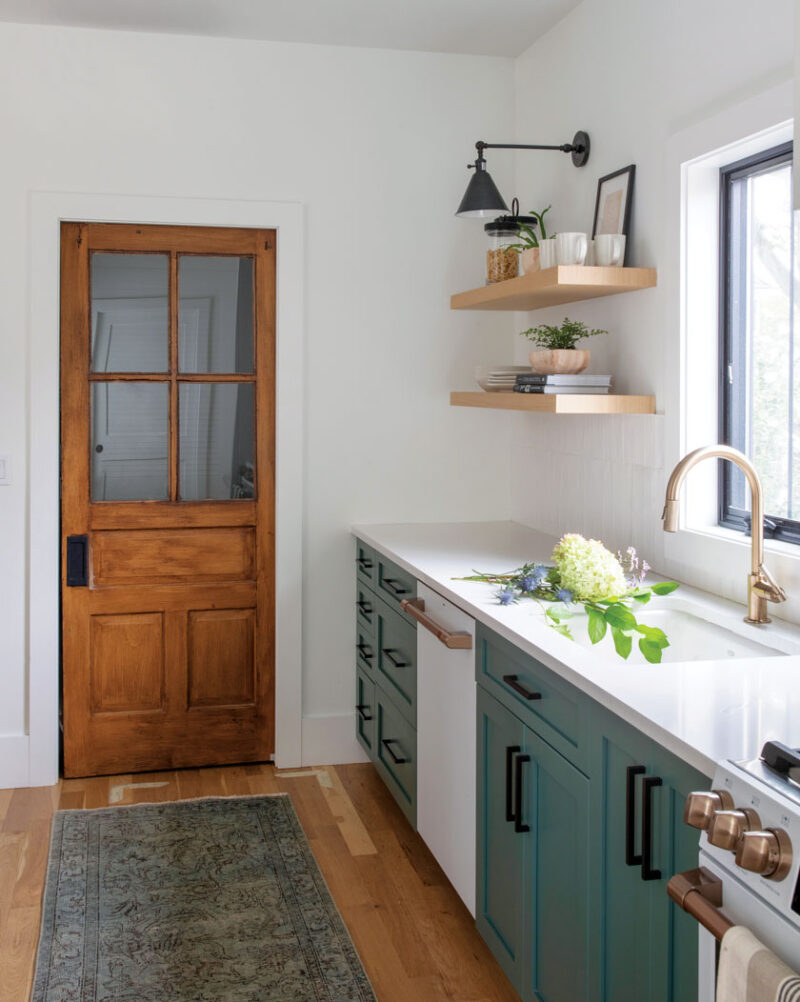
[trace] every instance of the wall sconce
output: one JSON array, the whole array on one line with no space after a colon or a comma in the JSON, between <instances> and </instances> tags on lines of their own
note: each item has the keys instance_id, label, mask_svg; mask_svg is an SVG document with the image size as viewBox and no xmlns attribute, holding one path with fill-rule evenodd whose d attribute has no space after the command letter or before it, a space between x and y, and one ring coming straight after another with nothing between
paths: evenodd
<instances>
[{"instance_id":1,"label":"wall sconce","mask_svg":"<svg viewBox=\"0 0 800 1002\"><path fill-rule=\"evenodd\" d=\"M556 150L571 154L572 164L577 167L584 166L588 161L590 149L589 135L583 131L577 131L571 144L555 145L499 144L476 141L478 155L474 164L466 165L475 171L469 182L456 214L458 216L468 218L478 218L496 215L500 212L508 212L507 206L486 168L486 163L483 153L485 149Z\"/></svg>"}]
</instances>

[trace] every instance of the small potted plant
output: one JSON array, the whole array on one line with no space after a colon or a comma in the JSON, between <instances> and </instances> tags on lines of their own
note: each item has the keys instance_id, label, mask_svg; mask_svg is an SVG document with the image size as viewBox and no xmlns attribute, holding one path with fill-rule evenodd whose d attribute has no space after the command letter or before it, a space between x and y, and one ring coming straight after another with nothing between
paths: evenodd
<instances>
[{"instance_id":1,"label":"small potted plant","mask_svg":"<svg viewBox=\"0 0 800 1002\"><path fill-rule=\"evenodd\" d=\"M537 220L541 234L538 238L531 226L521 223L518 228L519 238L516 243L509 245L508 249L517 251L520 255L520 260L524 274L527 274L539 270L539 241L547 238L544 222L544 216L552 208L549 206L540 213L530 209L530 214Z\"/></svg>"},{"instance_id":2,"label":"small potted plant","mask_svg":"<svg viewBox=\"0 0 800 1002\"><path fill-rule=\"evenodd\" d=\"M584 323L571 321L566 317L560 327L543 324L519 333L538 347L529 353L529 360L533 372L540 374L575 374L583 371L589 363L590 351L576 348L577 343L586 338L608 332L600 329L589 329Z\"/></svg>"}]
</instances>

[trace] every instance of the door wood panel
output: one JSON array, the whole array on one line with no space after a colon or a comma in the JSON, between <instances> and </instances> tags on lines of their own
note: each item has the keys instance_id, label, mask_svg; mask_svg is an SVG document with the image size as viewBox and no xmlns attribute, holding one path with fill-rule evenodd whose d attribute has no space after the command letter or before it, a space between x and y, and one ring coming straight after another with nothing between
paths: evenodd
<instances>
[{"instance_id":1,"label":"door wood panel","mask_svg":"<svg viewBox=\"0 0 800 1002\"><path fill-rule=\"evenodd\" d=\"M274 612L275 230L64 223L61 232L62 614L62 685L65 776L86 776L271 759L274 748ZM158 500L93 500L91 474L93 461L101 468L104 456L120 461L109 439L92 439L92 387L125 383L160 384L169 398L163 434L167 468L167 498ZM180 388L186 384L252 384L256 414L247 437L255 471L247 491L238 488L236 458L228 463L231 499L180 501ZM178 364L181 331L196 338L198 290L190 292L181 315L179 280L181 255L249 258L240 274L252 277L252 359L248 372L181 373ZM143 296L138 317L135 291L105 293L93 307L90 288L91 254L168 254L168 296L165 304ZM127 326L127 336L153 321L154 309L167 311L169 363L165 372L154 372L143 349L141 372L135 371L136 348L126 341L123 372L92 371L91 344L93 322L99 351L111 337L114 324ZM66 539L74 535L88 536L89 586L66 587ZM138 428L121 413L113 414L114 448L131 459L131 471L117 480L123 493L136 473ZM211 462L228 462L220 450L250 419L224 420L206 440ZM250 306L238 308L237 321L249 324ZM155 434L152 414L144 416L146 434ZM214 314L214 288L208 288L208 316ZM111 263L116 275L125 268L121 259ZM109 424L104 412L95 418Z\"/></svg>"}]
</instances>

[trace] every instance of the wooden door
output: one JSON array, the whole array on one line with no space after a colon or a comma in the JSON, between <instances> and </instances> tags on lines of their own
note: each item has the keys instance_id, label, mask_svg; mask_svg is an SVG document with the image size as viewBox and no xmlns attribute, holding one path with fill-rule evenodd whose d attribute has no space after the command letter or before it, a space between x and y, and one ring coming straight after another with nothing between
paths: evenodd
<instances>
[{"instance_id":1,"label":"wooden door","mask_svg":"<svg viewBox=\"0 0 800 1002\"><path fill-rule=\"evenodd\" d=\"M64 774L75 777L270 759L274 749L274 541L275 231L64 223L61 238L62 604Z\"/></svg>"}]
</instances>

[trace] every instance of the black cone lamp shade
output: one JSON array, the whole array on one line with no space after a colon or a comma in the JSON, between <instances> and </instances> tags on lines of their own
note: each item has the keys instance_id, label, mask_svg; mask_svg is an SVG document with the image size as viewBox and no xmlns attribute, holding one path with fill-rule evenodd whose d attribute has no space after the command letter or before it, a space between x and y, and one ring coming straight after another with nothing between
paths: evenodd
<instances>
[{"instance_id":1,"label":"black cone lamp shade","mask_svg":"<svg viewBox=\"0 0 800 1002\"><path fill-rule=\"evenodd\" d=\"M468 184L467 188L456 213L457 216L468 218L479 218L496 215L499 213L508 212L508 208L499 191L485 167L485 161L477 160L475 166L475 171Z\"/></svg>"}]
</instances>

